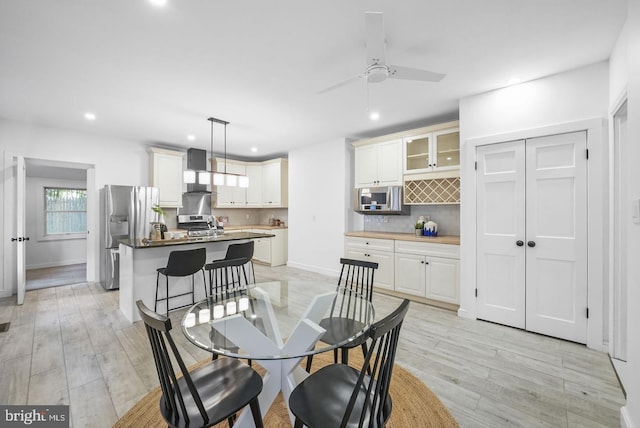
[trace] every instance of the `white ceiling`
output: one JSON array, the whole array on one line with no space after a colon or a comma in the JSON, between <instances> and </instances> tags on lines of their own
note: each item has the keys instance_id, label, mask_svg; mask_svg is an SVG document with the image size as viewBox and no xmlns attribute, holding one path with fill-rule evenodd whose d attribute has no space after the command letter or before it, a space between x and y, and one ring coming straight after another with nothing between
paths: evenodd
<instances>
[{"instance_id":1,"label":"white ceiling","mask_svg":"<svg viewBox=\"0 0 640 428\"><path fill-rule=\"evenodd\" d=\"M265 157L286 152L294 147L339 138L361 138L456 117L459 98L504 86L515 75L526 81L607 59L625 19L627 0L411 0L399 1L331 0L308 2L296 0L260 1L171 0L161 9L144 0L0 0L0 117L158 144L209 148L209 115L228 120L228 154L239 157ZM365 68L364 11L384 12L388 63L447 73L440 83L389 80L369 86L370 105L381 110L382 118L376 122L368 120L366 83L358 82L318 96L317 91L362 72ZM221 129L216 128L215 152L221 152ZM98 116L94 122L84 121L83 114L89 110ZM197 140L188 142L186 135L193 134Z\"/></svg>"}]
</instances>

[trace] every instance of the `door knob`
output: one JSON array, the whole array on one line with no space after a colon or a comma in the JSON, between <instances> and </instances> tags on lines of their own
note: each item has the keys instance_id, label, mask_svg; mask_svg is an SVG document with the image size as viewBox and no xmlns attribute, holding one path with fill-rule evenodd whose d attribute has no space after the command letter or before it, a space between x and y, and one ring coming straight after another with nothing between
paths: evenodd
<instances>
[{"instance_id":1,"label":"door knob","mask_svg":"<svg viewBox=\"0 0 640 428\"><path fill-rule=\"evenodd\" d=\"M528 241L527 244L529 247L535 247L536 245L537 244L533 241Z\"/></svg>"},{"instance_id":2,"label":"door knob","mask_svg":"<svg viewBox=\"0 0 640 428\"><path fill-rule=\"evenodd\" d=\"M520 247L524 245L524 242L522 240L518 240L517 242L516 240L516 245Z\"/></svg>"}]
</instances>

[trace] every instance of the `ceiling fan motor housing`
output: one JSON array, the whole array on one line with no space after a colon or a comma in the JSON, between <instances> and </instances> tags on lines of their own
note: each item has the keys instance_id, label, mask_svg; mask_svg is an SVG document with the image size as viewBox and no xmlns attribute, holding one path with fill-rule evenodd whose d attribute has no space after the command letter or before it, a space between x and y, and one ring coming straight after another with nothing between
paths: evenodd
<instances>
[{"instance_id":1,"label":"ceiling fan motor housing","mask_svg":"<svg viewBox=\"0 0 640 428\"><path fill-rule=\"evenodd\" d=\"M367 77L367 81L370 83L378 83L386 80L389 75L389 68L385 65L376 64L369 66L366 73Z\"/></svg>"}]
</instances>

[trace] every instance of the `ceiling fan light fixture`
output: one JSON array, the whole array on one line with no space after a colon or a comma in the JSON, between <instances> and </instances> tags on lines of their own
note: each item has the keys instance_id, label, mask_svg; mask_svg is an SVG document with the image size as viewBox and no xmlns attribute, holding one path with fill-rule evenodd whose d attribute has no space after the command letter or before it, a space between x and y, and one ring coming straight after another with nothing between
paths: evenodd
<instances>
[{"instance_id":1,"label":"ceiling fan light fixture","mask_svg":"<svg viewBox=\"0 0 640 428\"><path fill-rule=\"evenodd\" d=\"M387 79L389 75L389 68L384 65L374 64L368 68L366 72L367 80L370 83L378 83L383 81Z\"/></svg>"}]
</instances>

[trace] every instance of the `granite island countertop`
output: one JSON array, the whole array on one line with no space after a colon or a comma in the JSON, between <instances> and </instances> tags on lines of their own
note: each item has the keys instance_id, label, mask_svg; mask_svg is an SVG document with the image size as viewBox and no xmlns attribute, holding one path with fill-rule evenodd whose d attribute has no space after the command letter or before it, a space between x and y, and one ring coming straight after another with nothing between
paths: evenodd
<instances>
[{"instance_id":1,"label":"granite island countertop","mask_svg":"<svg viewBox=\"0 0 640 428\"><path fill-rule=\"evenodd\" d=\"M350 232L345 232L345 236L366 238L379 239L398 240L419 242L436 243L441 244L460 245L460 236L446 235L435 237L417 236L413 233L387 232L354 231Z\"/></svg>"},{"instance_id":2,"label":"granite island countertop","mask_svg":"<svg viewBox=\"0 0 640 428\"><path fill-rule=\"evenodd\" d=\"M275 235L267 233L239 232L235 232L231 233L224 233L213 236L191 237L187 237L159 240L140 239L136 240L124 239L118 241L122 244L135 249L163 247L181 245L203 243L211 243L238 240L265 238L275 237Z\"/></svg>"}]
</instances>

